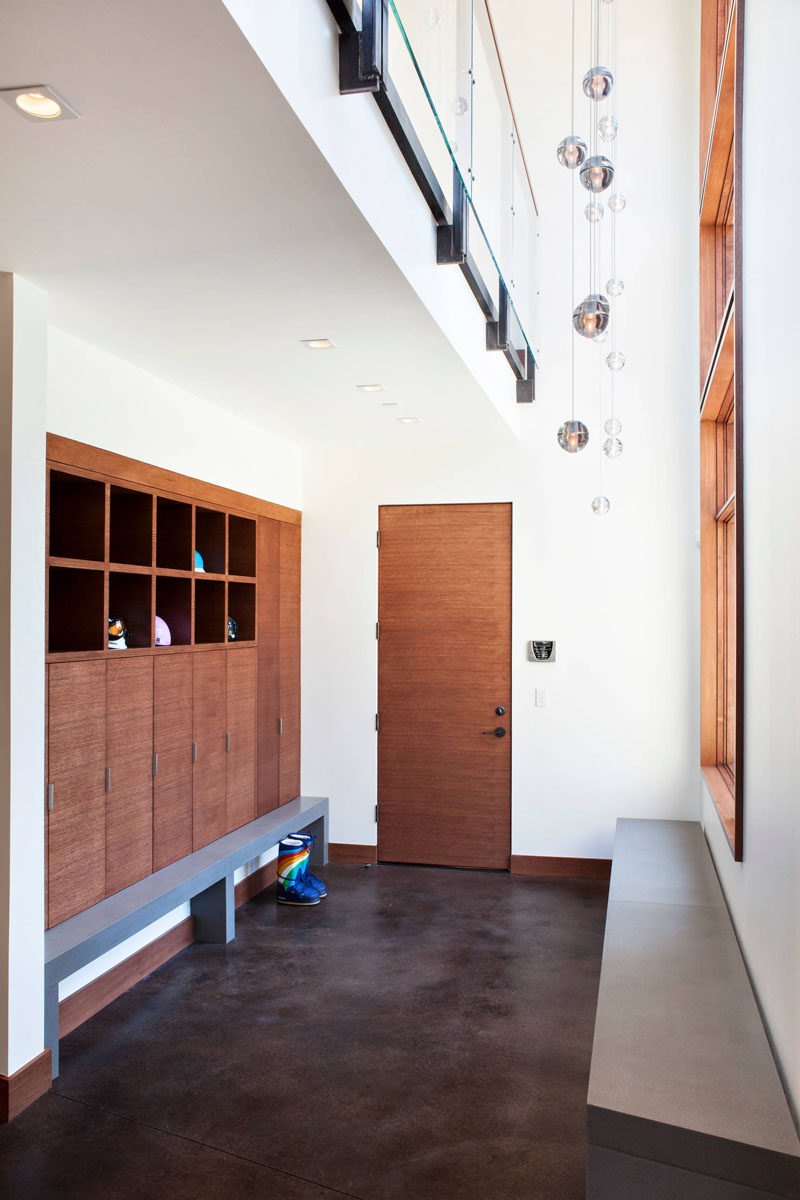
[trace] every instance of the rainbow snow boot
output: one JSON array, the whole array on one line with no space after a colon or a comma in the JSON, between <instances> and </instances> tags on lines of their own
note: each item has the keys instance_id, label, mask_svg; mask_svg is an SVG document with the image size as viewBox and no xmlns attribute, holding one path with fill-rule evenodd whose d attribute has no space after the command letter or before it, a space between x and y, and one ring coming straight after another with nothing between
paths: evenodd
<instances>
[{"instance_id":1,"label":"rainbow snow boot","mask_svg":"<svg viewBox=\"0 0 800 1200\"><path fill-rule=\"evenodd\" d=\"M291 834L279 843L277 867L277 903L302 906L319 904L320 897L315 888L309 885L306 879L308 858L310 851L304 840Z\"/></svg>"},{"instance_id":2,"label":"rainbow snow boot","mask_svg":"<svg viewBox=\"0 0 800 1200\"><path fill-rule=\"evenodd\" d=\"M315 838L313 834L303 833L291 833L289 837L302 841L308 852L308 856L306 859L305 878L305 882L316 891L320 898L327 896L327 891L325 883L311 872L308 865L311 850L315 842Z\"/></svg>"}]
</instances>

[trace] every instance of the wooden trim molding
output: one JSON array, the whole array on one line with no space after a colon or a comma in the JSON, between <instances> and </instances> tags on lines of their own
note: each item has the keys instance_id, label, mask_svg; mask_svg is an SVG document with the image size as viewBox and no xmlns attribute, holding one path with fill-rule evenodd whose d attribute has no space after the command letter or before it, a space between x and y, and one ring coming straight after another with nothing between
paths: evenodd
<instances>
[{"instance_id":1,"label":"wooden trim molding","mask_svg":"<svg viewBox=\"0 0 800 1200\"><path fill-rule=\"evenodd\" d=\"M50 1049L46 1049L28 1063L10 1076L0 1075L0 1123L7 1123L12 1120L37 1099L49 1090L52 1082L51 1073L51 1058Z\"/></svg>"},{"instance_id":2,"label":"wooden trim molding","mask_svg":"<svg viewBox=\"0 0 800 1200\"><path fill-rule=\"evenodd\" d=\"M372 865L377 865L377 846L366 844L336 843L329 843L328 852L330 862L363 865L368 862Z\"/></svg>"},{"instance_id":3,"label":"wooden trim molding","mask_svg":"<svg viewBox=\"0 0 800 1200\"><path fill-rule=\"evenodd\" d=\"M170 493L181 498L189 497L198 502L206 501L229 509L234 508L251 515L256 514L294 525L302 524L301 511L215 485L54 434L47 433L47 459L53 463L114 476L122 481L137 483L154 490Z\"/></svg>"},{"instance_id":4,"label":"wooden trim molding","mask_svg":"<svg viewBox=\"0 0 800 1200\"><path fill-rule=\"evenodd\" d=\"M544 878L577 878L601 880L608 880L610 876L612 859L517 855L511 854L510 859L510 874L515 875L523 875Z\"/></svg>"},{"instance_id":5,"label":"wooden trim molding","mask_svg":"<svg viewBox=\"0 0 800 1200\"><path fill-rule=\"evenodd\" d=\"M235 885L235 907L238 908L276 882L277 878L277 860L274 860L257 869Z\"/></svg>"}]
</instances>

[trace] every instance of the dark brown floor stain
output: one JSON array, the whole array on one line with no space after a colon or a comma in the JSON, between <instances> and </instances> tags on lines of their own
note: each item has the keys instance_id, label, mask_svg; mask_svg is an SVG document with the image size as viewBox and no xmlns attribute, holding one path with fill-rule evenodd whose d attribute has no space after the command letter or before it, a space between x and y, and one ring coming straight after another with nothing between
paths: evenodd
<instances>
[{"instance_id":1,"label":"dark brown floor stain","mask_svg":"<svg viewBox=\"0 0 800 1200\"><path fill-rule=\"evenodd\" d=\"M52 1092L0 1133L0 1196L118 1200L258 1197L262 1200L330 1200L337 1195L376 1200L583 1200L585 1101L608 884L592 881L537 880L501 874L392 866L331 866L324 871L330 897L310 910L278 907L270 891L238 910L236 940L227 947L193 945L62 1041L62 1072Z\"/></svg>"}]
</instances>

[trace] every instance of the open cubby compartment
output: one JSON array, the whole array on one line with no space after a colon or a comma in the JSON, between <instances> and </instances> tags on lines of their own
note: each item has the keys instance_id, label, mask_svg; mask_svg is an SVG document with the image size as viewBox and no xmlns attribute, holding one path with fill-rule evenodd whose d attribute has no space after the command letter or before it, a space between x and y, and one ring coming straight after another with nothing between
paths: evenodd
<instances>
[{"instance_id":1,"label":"open cubby compartment","mask_svg":"<svg viewBox=\"0 0 800 1200\"><path fill-rule=\"evenodd\" d=\"M50 476L49 519L49 554L54 557L81 559L100 562L105 561L105 486L103 482L51 469Z\"/></svg>"},{"instance_id":2,"label":"open cubby compartment","mask_svg":"<svg viewBox=\"0 0 800 1200\"><path fill-rule=\"evenodd\" d=\"M51 567L49 572L48 631L48 649L50 653L97 651L105 649L107 644L107 625L104 612L104 571L86 569Z\"/></svg>"},{"instance_id":3,"label":"open cubby compartment","mask_svg":"<svg viewBox=\"0 0 800 1200\"><path fill-rule=\"evenodd\" d=\"M225 587L224 581L195 579L195 644L222 643L226 640Z\"/></svg>"},{"instance_id":4,"label":"open cubby compartment","mask_svg":"<svg viewBox=\"0 0 800 1200\"><path fill-rule=\"evenodd\" d=\"M236 576L256 577L256 522L250 519L229 514L228 523L228 537L229 541L228 556L228 574Z\"/></svg>"},{"instance_id":5,"label":"open cubby compartment","mask_svg":"<svg viewBox=\"0 0 800 1200\"><path fill-rule=\"evenodd\" d=\"M187 645L191 643L191 580L169 576L156 576L156 617L166 624L169 634L169 644L164 639L164 633L157 619L155 633L156 645Z\"/></svg>"},{"instance_id":6,"label":"open cubby compartment","mask_svg":"<svg viewBox=\"0 0 800 1200\"><path fill-rule=\"evenodd\" d=\"M204 571L210 573L225 574L225 516L224 512L197 507L195 511L195 569L199 570L197 554L202 558Z\"/></svg>"},{"instance_id":7,"label":"open cubby compartment","mask_svg":"<svg viewBox=\"0 0 800 1200\"><path fill-rule=\"evenodd\" d=\"M151 647L152 579L151 574L127 573L112 571L109 575L109 603L108 620L119 618L123 621L127 631L126 636L127 649Z\"/></svg>"},{"instance_id":8,"label":"open cubby compartment","mask_svg":"<svg viewBox=\"0 0 800 1200\"><path fill-rule=\"evenodd\" d=\"M187 570L192 569L192 508L190 504L158 496L156 516L156 551L157 567L166 569Z\"/></svg>"},{"instance_id":9,"label":"open cubby compartment","mask_svg":"<svg viewBox=\"0 0 800 1200\"><path fill-rule=\"evenodd\" d=\"M146 566L152 566L153 499L151 494L114 485L110 489L110 547L109 558L112 563Z\"/></svg>"},{"instance_id":10,"label":"open cubby compartment","mask_svg":"<svg viewBox=\"0 0 800 1200\"><path fill-rule=\"evenodd\" d=\"M255 585L250 583L228 582L228 615L236 621L238 627L236 641L255 641Z\"/></svg>"}]
</instances>

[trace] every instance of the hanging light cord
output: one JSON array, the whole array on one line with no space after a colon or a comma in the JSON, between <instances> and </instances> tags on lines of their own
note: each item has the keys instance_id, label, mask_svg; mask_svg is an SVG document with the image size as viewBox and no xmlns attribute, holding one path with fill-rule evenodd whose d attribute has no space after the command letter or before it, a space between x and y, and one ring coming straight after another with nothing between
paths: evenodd
<instances>
[{"instance_id":1,"label":"hanging light cord","mask_svg":"<svg viewBox=\"0 0 800 1200\"><path fill-rule=\"evenodd\" d=\"M571 205L570 228L570 274L571 296L571 313L575 308L575 188L574 171L569 171ZM574 136L575 74L575 10L576 0L572 0L571 13L571 131ZM571 344L571 417L574 422L575 415L575 332L572 328L570 332Z\"/></svg>"}]
</instances>

